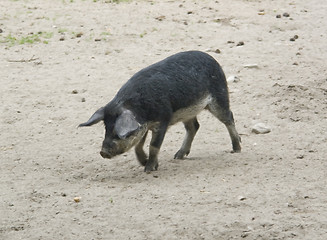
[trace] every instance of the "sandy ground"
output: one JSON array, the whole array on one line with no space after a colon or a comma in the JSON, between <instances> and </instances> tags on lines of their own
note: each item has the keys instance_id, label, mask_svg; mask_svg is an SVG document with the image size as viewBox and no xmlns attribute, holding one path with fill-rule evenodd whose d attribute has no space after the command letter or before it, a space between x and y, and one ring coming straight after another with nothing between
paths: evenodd
<instances>
[{"instance_id":1,"label":"sandy ground","mask_svg":"<svg viewBox=\"0 0 327 240\"><path fill-rule=\"evenodd\" d=\"M148 1L134 1L117 3L101 0L0 0L0 13L0 101L0 239L251 239L327 239L327 69L327 4L320 0L290 0ZM102 123L91 128L76 129L78 124L87 120L94 111L108 102L124 82L140 69L177 52L192 49L206 51L219 61L227 76L237 76L241 81L229 83L231 105L236 121L237 128L242 137L242 154L230 154L231 145L227 131L223 125L207 112L200 113L199 120L201 126L189 157L184 160L174 160L173 156L181 144L184 136L184 128L180 123L168 130L159 158L159 171L149 174L143 172L132 151L110 160L102 159L99 153L104 133ZM269 134L253 134L250 128L259 121L272 128Z\"/></svg>"}]
</instances>

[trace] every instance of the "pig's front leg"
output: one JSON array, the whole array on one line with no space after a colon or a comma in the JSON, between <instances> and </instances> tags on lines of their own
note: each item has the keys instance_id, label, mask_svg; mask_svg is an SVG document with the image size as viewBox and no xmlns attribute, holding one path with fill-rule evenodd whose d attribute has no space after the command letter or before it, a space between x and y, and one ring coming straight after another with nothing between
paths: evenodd
<instances>
[{"instance_id":1,"label":"pig's front leg","mask_svg":"<svg viewBox=\"0 0 327 240\"><path fill-rule=\"evenodd\" d=\"M148 161L148 158L146 154L143 149L143 148L147 135L148 132L147 131L141 140L135 147L135 153L137 157L138 160L142 166L145 166L147 161Z\"/></svg>"},{"instance_id":2,"label":"pig's front leg","mask_svg":"<svg viewBox=\"0 0 327 240\"><path fill-rule=\"evenodd\" d=\"M160 124L159 128L153 129L152 132L152 138L150 144L149 154L149 158L145 166L145 172L149 173L158 169L158 154L167 130L168 124Z\"/></svg>"}]
</instances>

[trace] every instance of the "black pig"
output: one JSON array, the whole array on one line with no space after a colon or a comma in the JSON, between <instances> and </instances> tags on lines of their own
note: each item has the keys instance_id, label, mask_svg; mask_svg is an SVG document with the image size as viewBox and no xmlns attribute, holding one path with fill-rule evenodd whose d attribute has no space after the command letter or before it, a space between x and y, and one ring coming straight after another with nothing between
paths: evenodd
<instances>
[{"instance_id":1,"label":"black pig","mask_svg":"<svg viewBox=\"0 0 327 240\"><path fill-rule=\"evenodd\" d=\"M135 152L138 160L144 166L147 173L158 169L158 154L168 127L178 122L183 122L186 130L186 135L182 145L173 158L181 159L190 153L191 144L199 126L196 116L204 109L208 110L226 126L232 142L233 152L241 152L241 140L235 128L233 116L229 106L229 95L225 76L221 67L210 55L199 51L189 51L175 54L140 71L125 83L113 99L105 106L97 110L88 121L78 126L92 126L100 121L104 121L106 132L100 153L103 158L111 158L127 151L135 145ZM153 131L148 157L142 148L149 130Z\"/></svg>"}]
</instances>

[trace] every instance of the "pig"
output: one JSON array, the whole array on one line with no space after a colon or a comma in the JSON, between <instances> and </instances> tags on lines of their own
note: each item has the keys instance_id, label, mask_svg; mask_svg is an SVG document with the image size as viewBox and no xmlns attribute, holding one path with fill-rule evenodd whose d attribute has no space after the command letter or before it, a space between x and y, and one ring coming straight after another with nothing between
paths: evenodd
<instances>
[{"instance_id":1,"label":"pig","mask_svg":"<svg viewBox=\"0 0 327 240\"><path fill-rule=\"evenodd\" d=\"M104 158L112 158L129 150L134 146L137 159L147 173L158 169L158 154L168 127L182 121L187 132L181 147L174 156L175 159L182 159L190 153L192 142L200 126L196 116L204 109L208 110L227 127L232 143L233 152L241 152L241 139L235 127L233 114L230 109L228 88L224 72L216 60L208 54L200 51L187 51L178 53L145 68L133 75L121 88L113 99L106 105L95 112L88 121L79 125L78 127L91 126L103 120L105 127L105 136L100 154ZM149 129L152 133L149 150L149 156L144 152L143 148Z\"/></svg>"}]
</instances>

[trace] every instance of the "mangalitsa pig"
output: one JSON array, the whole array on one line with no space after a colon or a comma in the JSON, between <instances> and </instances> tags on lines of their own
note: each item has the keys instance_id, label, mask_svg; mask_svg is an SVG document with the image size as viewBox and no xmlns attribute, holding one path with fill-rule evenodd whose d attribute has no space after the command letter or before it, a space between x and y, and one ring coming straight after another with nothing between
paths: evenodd
<instances>
[{"instance_id":1,"label":"mangalitsa pig","mask_svg":"<svg viewBox=\"0 0 327 240\"><path fill-rule=\"evenodd\" d=\"M158 169L158 154L168 127L178 122L183 122L186 130L186 135L181 147L177 152L174 157L181 160L190 153L191 145L199 126L197 116L202 110L207 109L226 126L230 136L234 152L241 152L241 140L235 127L233 115L230 109L228 88L223 70L214 58L204 52L196 51L178 53L145 68L138 72L127 81L109 103L95 112L88 121L79 125L81 127L90 126L103 120L105 127L105 136L100 153L103 158L111 158L127 151L134 146L137 159L145 168L145 172L150 172ZM148 156L143 149L144 143L149 130L153 132Z\"/></svg>"}]
</instances>

